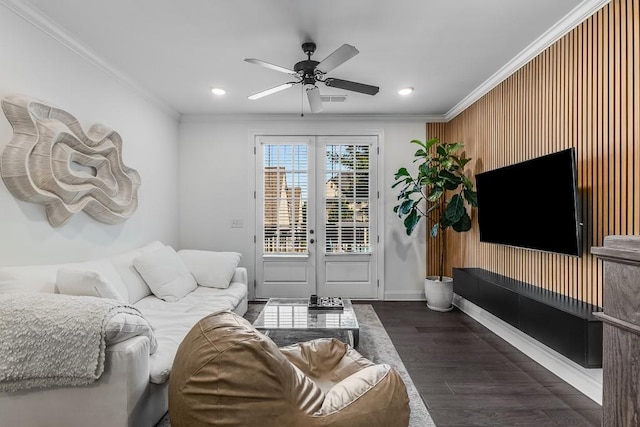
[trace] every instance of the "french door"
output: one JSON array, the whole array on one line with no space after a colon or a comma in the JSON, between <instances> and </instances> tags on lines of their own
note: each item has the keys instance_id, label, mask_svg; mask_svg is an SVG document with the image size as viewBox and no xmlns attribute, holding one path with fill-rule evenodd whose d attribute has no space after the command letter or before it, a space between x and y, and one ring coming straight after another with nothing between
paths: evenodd
<instances>
[{"instance_id":1,"label":"french door","mask_svg":"<svg viewBox=\"0 0 640 427\"><path fill-rule=\"evenodd\" d=\"M256 136L256 219L256 297L306 297L312 294L358 298L377 298L377 154L378 136Z\"/></svg>"}]
</instances>

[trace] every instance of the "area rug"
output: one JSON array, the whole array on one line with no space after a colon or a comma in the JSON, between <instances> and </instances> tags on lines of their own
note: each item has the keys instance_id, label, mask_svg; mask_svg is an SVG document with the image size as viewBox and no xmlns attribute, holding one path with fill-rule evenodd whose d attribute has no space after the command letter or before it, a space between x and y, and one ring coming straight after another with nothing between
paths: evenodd
<instances>
[{"instance_id":1,"label":"area rug","mask_svg":"<svg viewBox=\"0 0 640 427\"><path fill-rule=\"evenodd\" d=\"M405 383L409 397L411 413L409 427L426 427L435 425L422 399L382 324L372 306L367 304L355 304L353 305L360 327L360 337L358 351L364 356L376 363L387 363L397 370ZM260 304L250 304L244 317L252 322L257 318L264 305ZM167 413L155 427L170 427L170 421Z\"/></svg>"}]
</instances>

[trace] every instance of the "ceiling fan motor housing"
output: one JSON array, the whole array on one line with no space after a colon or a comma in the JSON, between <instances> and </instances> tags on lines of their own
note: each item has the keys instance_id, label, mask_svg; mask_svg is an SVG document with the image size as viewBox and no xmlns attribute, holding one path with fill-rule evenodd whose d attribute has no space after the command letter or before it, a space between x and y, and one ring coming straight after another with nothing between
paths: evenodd
<instances>
[{"instance_id":1,"label":"ceiling fan motor housing","mask_svg":"<svg viewBox=\"0 0 640 427\"><path fill-rule=\"evenodd\" d=\"M301 61L295 64L294 69L302 78L301 82L305 85L315 85L316 80L315 76L316 72L315 68L319 63L319 61L310 60L312 56L316 50L316 44L313 42L304 42L301 47L304 53L308 56L308 60Z\"/></svg>"},{"instance_id":2,"label":"ceiling fan motor housing","mask_svg":"<svg viewBox=\"0 0 640 427\"><path fill-rule=\"evenodd\" d=\"M299 62L295 64L294 69L302 78L302 83L307 84L315 84L316 79L315 78L315 68L319 63L319 61L312 60L308 59L309 60L304 60Z\"/></svg>"}]
</instances>

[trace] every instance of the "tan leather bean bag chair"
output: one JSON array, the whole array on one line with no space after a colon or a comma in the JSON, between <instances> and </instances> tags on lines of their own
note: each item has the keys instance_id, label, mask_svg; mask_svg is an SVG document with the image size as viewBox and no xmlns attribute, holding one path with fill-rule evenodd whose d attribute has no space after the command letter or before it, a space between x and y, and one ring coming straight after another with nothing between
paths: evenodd
<instances>
[{"instance_id":1,"label":"tan leather bean bag chair","mask_svg":"<svg viewBox=\"0 0 640 427\"><path fill-rule=\"evenodd\" d=\"M409 418L409 402L405 386L396 371L386 364L375 365L346 344L334 339L320 339L285 347L280 349L267 337L255 330L248 321L228 310L208 315L194 326L179 346L170 377L169 392L169 411L172 427L227 426L310 426L343 426L347 427L407 426Z\"/></svg>"}]
</instances>

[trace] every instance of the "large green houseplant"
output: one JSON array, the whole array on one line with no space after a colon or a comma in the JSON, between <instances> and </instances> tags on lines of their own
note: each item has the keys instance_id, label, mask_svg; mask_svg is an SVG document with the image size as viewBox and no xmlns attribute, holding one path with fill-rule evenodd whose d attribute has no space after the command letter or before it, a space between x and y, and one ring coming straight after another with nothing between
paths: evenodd
<instances>
[{"instance_id":1,"label":"large green houseplant","mask_svg":"<svg viewBox=\"0 0 640 427\"><path fill-rule=\"evenodd\" d=\"M477 206L477 196L471 181L465 174L465 167L470 160L462 155L455 154L465 146L461 143L443 143L437 137L424 142L417 140L410 141L420 147L415 153L413 162L418 164L417 175L412 175L406 167L401 167L395 175L395 182L392 187L399 189L398 204L392 209L403 220L407 235L411 235L424 216L429 223L429 233L431 238L438 239L440 256L437 276L428 276L424 283L428 307L440 311L450 310L453 295L451 278L444 277L444 271L446 252L446 229L451 228L457 232L465 232L471 229L471 220L466 206ZM428 295L435 292L441 295Z\"/></svg>"}]
</instances>

